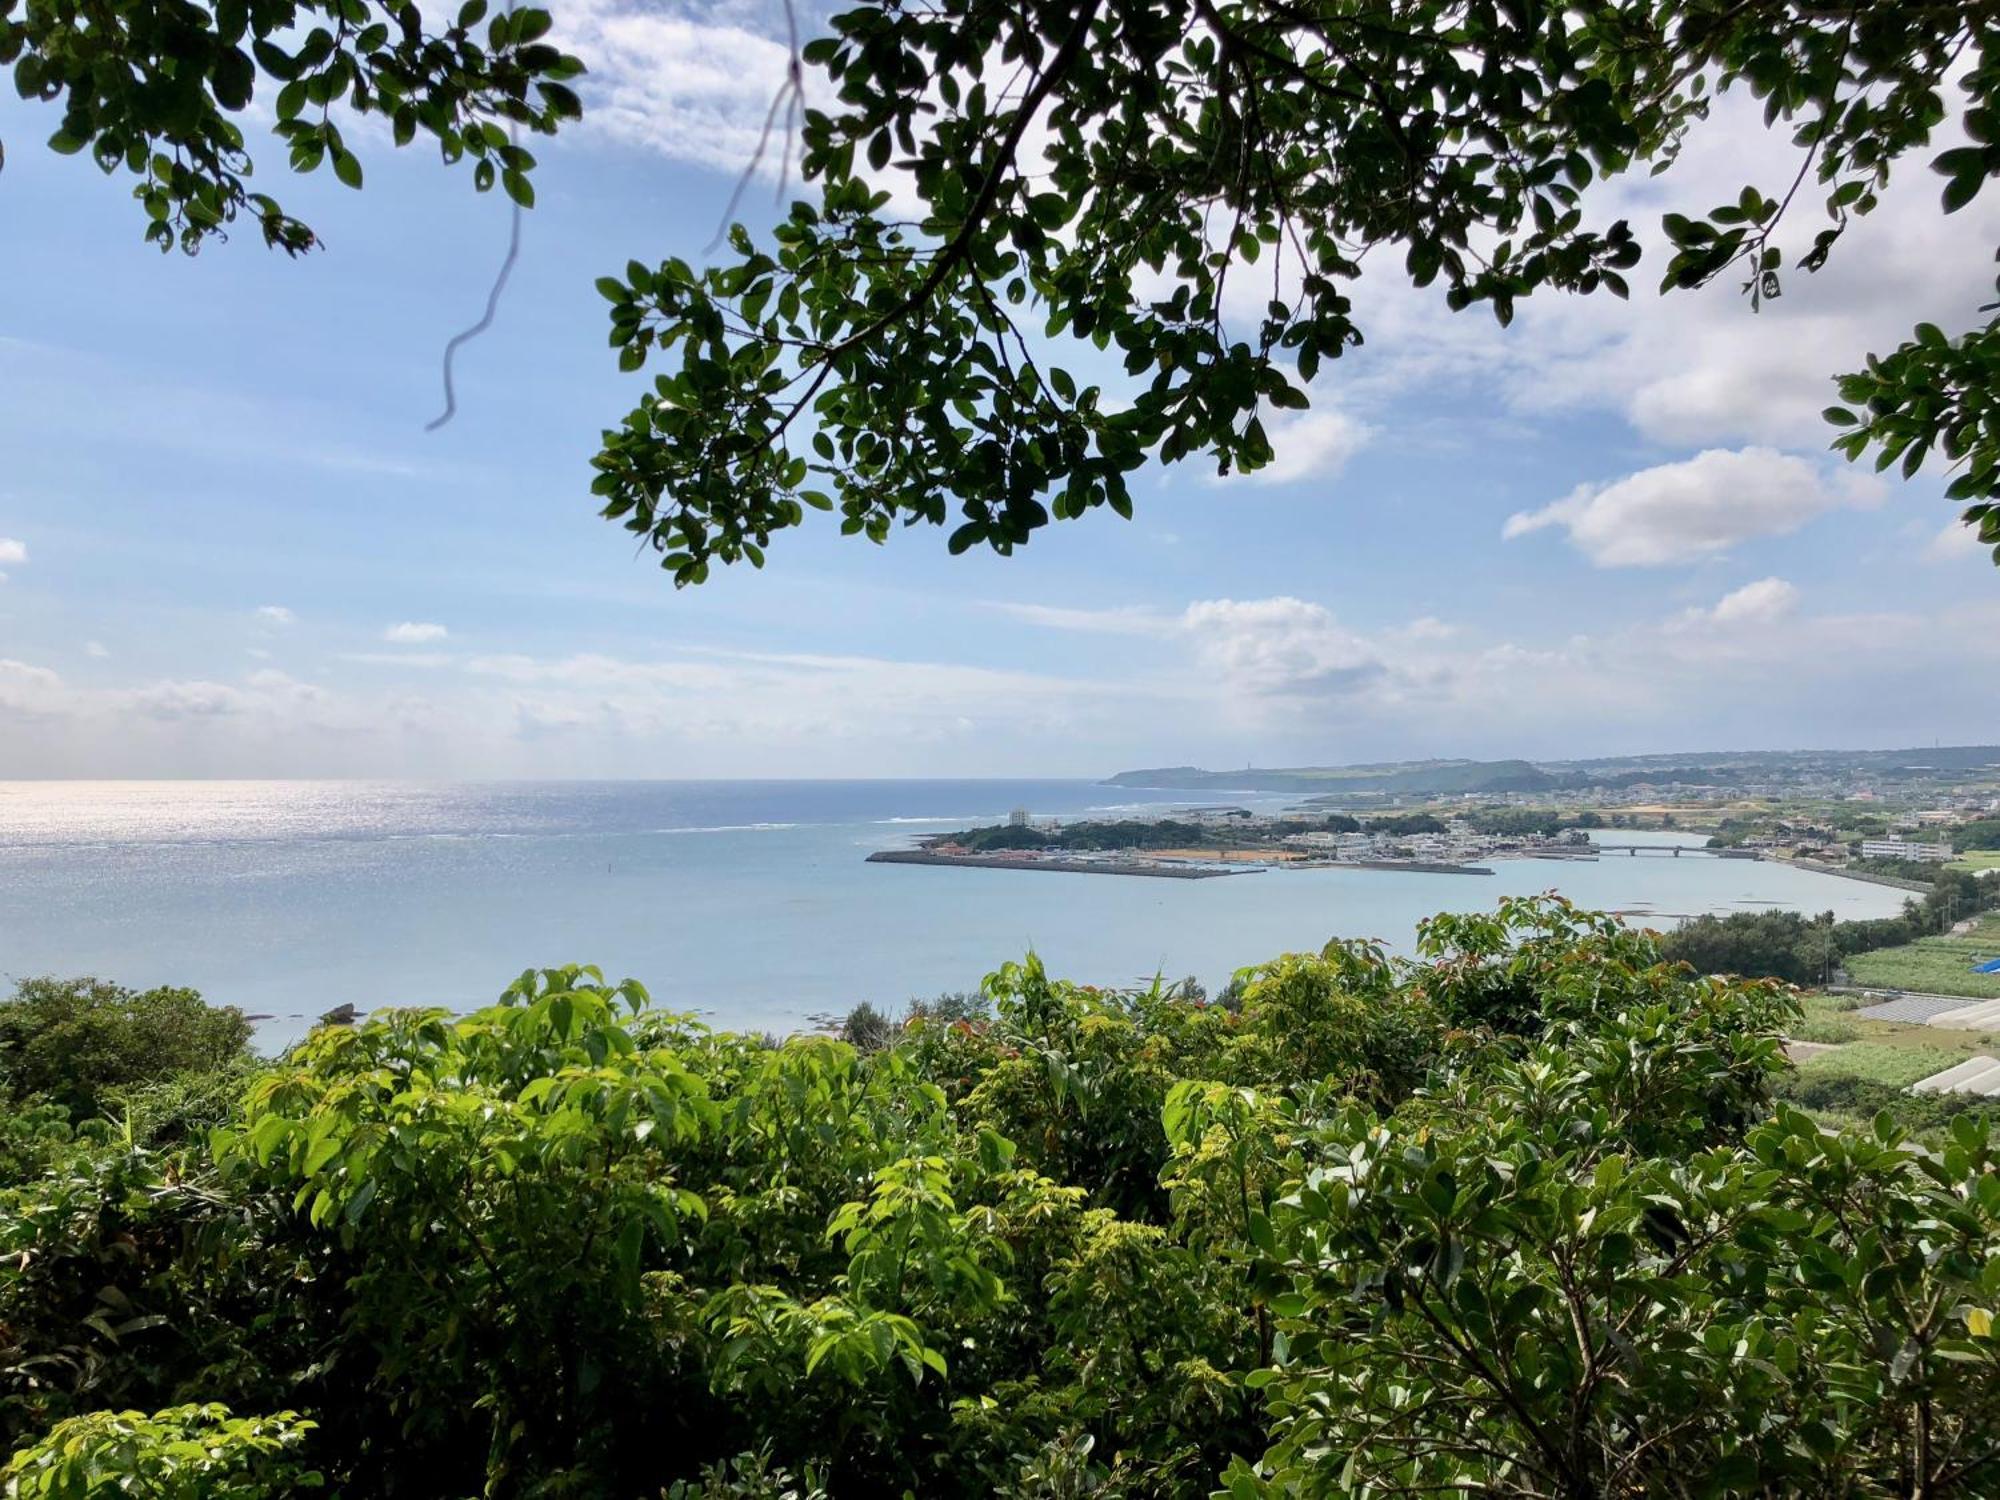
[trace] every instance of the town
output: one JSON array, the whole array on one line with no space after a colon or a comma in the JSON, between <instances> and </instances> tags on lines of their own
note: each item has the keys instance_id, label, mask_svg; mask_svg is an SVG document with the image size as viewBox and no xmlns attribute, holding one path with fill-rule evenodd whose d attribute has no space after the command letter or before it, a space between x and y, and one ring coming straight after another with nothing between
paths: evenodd
<instances>
[{"instance_id":1,"label":"town","mask_svg":"<svg viewBox=\"0 0 2000 1500\"><path fill-rule=\"evenodd\" d=\"M1506 832L1481 831L1472 820L1420 813L1376 819L1366 826L1350 816L1310 811L1261 815L1233 805L1174 810L1160 819L1060 822L1017 809L1007 823L924 838L914 849L881 851L868 857L874 862L941 864L1187 878L1328 865L1483 875L1493 872L1479 861L1490 858L1592 859L1600 854L1584 827L1541 826ZM1756 857L1749 851L1729 851L1732 857Z\"/></svg>"},{"instance_id":2,"label":"town","mask_svg":"<svg viewBox=\"0 0 2000 1500\"><path fill-rule=\"evenodd\" d=\"M1121 773L1108 784L1128 787L1303 794L1284 811L1262 812L1234 803L1164 808L1156 816L1060 821L1017 808L1005 823L920 838L913 847L878 851L870 861L1184 878L1327 866L1490 875L1490 860L1663 856L1782 861L1823 872L1917 890L1937 865L1978 872L2000 867L2000 747L1935 748L1898 752L1758 753L1563 763L1436 761L1400 765L1211 773L1190 768ZM1661 841L1660 831L1696 836Z\"/></svg>"}]
</instances>

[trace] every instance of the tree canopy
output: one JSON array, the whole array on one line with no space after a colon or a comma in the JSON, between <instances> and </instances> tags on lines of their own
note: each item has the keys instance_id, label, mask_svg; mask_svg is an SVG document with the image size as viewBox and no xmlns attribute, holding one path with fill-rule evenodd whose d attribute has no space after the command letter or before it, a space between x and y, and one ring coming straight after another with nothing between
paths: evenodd
<instances>
[{"instance_id":1,"label":"tree canopy","mask_svg":"<svg viewBox=\"0 0 2000 1500\"><path fill-rule=\"evenodd\" d=\"M297 172L329 165L340 183L359 188L364 172L340 125L355 116L382 115L400 146L422 132L435 139L447 164L469 158L480 192L499 182L516 203L531 204L533 156L513 138L517 126L545 134L582 112L578 96L566 81L583 72L580 61L543 40L553 25L548 11L509 8L487 20L488 0L467 0L444 20L410 0L222 0L215 4L121 0L85 7L63 0L0 0L0 66L11 66L20 97L58 104L63 114L48 144L62 154L88 153L105 174L131 174L148 241L192 252L247 214L267 243L295 255L316 245L315 233L267 192L253 190L254 164L242 125L254 105L276 117L272 128Z\"/></svg>"},{"instance_id":2,"label":"tree canopy","mask_svg":"<svg viewBox=\"0 0 2000 1500\"><path fill-rule=\"evenodd\" d=\"M1945 208L1962 209L2000 167L2000 29L1995 6L1768 0L1376 0L1101 0L1008 7L947 0L923 7L859 6L804 51L836 96L804 117L801 164L813 188L766 237L732 229L729 256L700 269L677 257L601 280L623 368L666 365L596 459L605 514L651 543L678 584L700 582L714 563L760 562L773 537L817 509L838 511L843 531L882 541L898 523L951 525L949 548L1012 551L1052 520L1131 510L1130 474L1145 462L1203 457L1225 473L1271 462L1270 414L1305 407L1313 378L1365 336L1349 292L1363 265L1389 260L1455 310L1483 306L1504 325L1533 292L1625 295L1641 249L1629 222L1593 222L1585 190L1607 176L1667 167L1725 89L1749 91L1798 148L1794 179L1746 186L1703 216L1668 215L1663 292L1738 276L1753 306L1781 294L1789 271L1825 265L1850 220L1873 210L1898 163L1943 173ZM1958 468L1950 487L1985 540L2000 543L2000 421L1992 404L2000 326L1951 335L1930 326L1840 382L1839 448L1912 473L1934 451ZM1822 226L1788 262L1780 236L1809 180ZM1930 153L1949 123L1972 143Z\"/></svg>"},{"instance_id":3,"label":"tree canopy","mask_svg":"<svg viewBox=\"0 0 2000 1500\"><path fill-rule=\"evenodd\" d=\"M1133 470L1198 457L1229 473L1272 462L1271 414L1306 407L1314 378L1366 336L1350 292L1362 266L1391 262L1454 309L1485 308L1504 325L1533 293L1628 295L1641 243L1628 221L1597 222L1590 186L1621 173L1667 170L1724 91L1748 92L1797 149L1797 170L1697 214L1664 216L1663 293L1737 279L1754 308L1829 261L1850 222L1875 210L1894 170L1936 172L1947 211L1963 210L2000 169L2000 2L1889 4L1840 0L1084 0L1005 7L964 0L905 7L872 0L838 15L798 61L820 75L797 140L803 191L768 235L733 227L715 264L671 258L600 279L622 368L664 365L594 461L603 513L644 539L679 585L764 551L812 508L837 512L842 530L882 542L898 524L949 524L949 549L1011 552L1052 520L1130 509ZM472 158L475 184L530 202L532 157L513 137L578 115L577 61L548 41L549 13L468 2L453 15L359 0L216 4L0 0L0 57L22 95L62 106L53 146L134 176L150 239L192 250L247 212L269 242L297 253L314 234L251 182L245 114L268 107L293 167L362 179L340 121L348 112L385 115L399 144L428 133L449 162ZM2000 559L2000 321L1968 314L1963 329L1922 324L1896 349L1856 355L1827 412L1840 452L1913 474L1935 454L1951 469L1948 492Z\"/></svg>"}]
</instances>

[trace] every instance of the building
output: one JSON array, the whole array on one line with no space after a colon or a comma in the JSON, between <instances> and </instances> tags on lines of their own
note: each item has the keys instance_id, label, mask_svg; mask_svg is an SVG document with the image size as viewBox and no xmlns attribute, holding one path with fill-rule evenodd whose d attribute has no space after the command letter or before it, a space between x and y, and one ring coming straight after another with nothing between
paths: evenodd
<instances>
[{"instance_id":1,"label":"building","mask_svg":"<svg viewBox=\"0 0 2000 1500\"><path fill-rule=\"evenodd\" d=\"M1031 826L1029 810L1023 808L1016 808L1009 813L1008 826L1016 828L1025 828Z\"/></svg>"},{"instance_id":2,"label":"building","mask_svg":"<svg viewBox=\"0 0 2000 1500\"><path fill-rule=\"evenodd\" d=\"M1897 860L1926 863L1945 863L1954 857L1950 844L1912 841L1896 837L1879 839L1866 839L1860 844L1863 859Z\"/></svg>"}]
</instances>

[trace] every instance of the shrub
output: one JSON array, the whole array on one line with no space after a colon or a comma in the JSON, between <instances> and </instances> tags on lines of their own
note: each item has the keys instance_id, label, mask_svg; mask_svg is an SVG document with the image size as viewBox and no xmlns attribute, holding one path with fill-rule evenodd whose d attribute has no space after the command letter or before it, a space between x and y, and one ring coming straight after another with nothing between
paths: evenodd
<instances>
[{"instance_id":1,"label":"shrub","mask_svg":"<svg viewBox=\"0 0 2000 1500\"><path fill-rule=\"evenodd\" d=\"M243 1056L251 1031L250 1022L234 1007L211 1007L192 989L165 987L138 992L102 980L38 978L19 981L14 996L0 1003L0 1089L19 1098L41 1096L63 1105L75 1120L101 1113L116 1092L220 1068Z\"/></svg>"},{"instance_id":2,"label":"shrub","mask_svg":"<svg viewBox=\"0 0 2000 1500\"><path fill-rule=\"evenodd\" d=\"M182 1406L153 1413L101 1411L63 1421L39 1441L15 1454L0 1476L8 1500L276 1500L323 1484L322 1476L305 1465L299 1453L315 1424L289 1411L266 1417L234 1417L220 1404Z\"/></svg>"}]
</instances>

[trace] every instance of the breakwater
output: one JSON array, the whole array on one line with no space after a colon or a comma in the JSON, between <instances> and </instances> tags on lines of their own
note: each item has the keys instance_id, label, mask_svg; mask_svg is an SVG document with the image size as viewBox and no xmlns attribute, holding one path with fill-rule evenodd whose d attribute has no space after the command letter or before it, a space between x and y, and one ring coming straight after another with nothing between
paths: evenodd
<instances>
[{"instance_id":1,"label":"breakwater","mask_svg":"<svg viewBox=\"0 0 2000 1500\"><path fill-rule=\"evenodd\" d=\"M1133 860L1080 860L1041 856L1030 858L972 854L944 854L922 849L877 851L865 857L867 862L1117 875L1190 880L1217 878L1246 872L1242 866L1226 867L1179 866Z\"/></svg>"}]
</instances>

